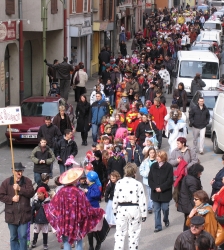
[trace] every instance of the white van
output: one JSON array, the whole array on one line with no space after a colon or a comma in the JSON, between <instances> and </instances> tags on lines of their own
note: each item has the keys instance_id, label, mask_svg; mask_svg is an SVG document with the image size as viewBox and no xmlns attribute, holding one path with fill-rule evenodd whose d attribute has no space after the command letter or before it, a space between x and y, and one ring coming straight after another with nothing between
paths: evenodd
<instances>
[{"instance_id":1,"label":"white van","mask_svg":"<svg viewBox=\"0 0 224 250\"><path fill-rule=\"evenodd\" d=\"M216 89L219 85L219 74L220 76L219 60L215 54L209 51L203 51L197 50L199 51L179 51L177 54L177 58L175 66L173 72L172 77L173 89L177 89L179 82L183 82L186 91L188 96L188 101L192 100L191 87L191 83L197 73L200 73L202 79L207 86L202 89L207 90L212 90Z\"/></svg>"},{"instance_id":2,"label":"white van","mask_svg":"<svg viewBox=\"0 0 224 250\"><path fill-rule=\"evenodd\" d=\"M199 35L199 41L202 42L217 42L220 47L222 44L221 37L221 33L219 31L215 30L204 30L206 31L201 31L201 33ZM198 42L198 39L197 40Z\"/></svg>"},{"instance_id":3,"label":"white van","mask_svg":"<svg viewBox=\"0 0 224 250\"><path fill-rule=\"evenodd\" d=\"M211 139L213 143L213 149L216 154L221 153L224 151L224 93L220 93L218 96L215 106L213 110L213 115L211 133Z\"/></svg>"},{"instance_id":4,"label":"white van","mask_svg":"<svg viewBox=\"0 0 224 250\"><path fill-rule=\"evenodd\" d=\"M222 22L218 19L214 19L216 20L208 20L205 22L203 27L205 31L210 30L217 30L220 34L222 37Z\"/></svg>"}]
</instances>

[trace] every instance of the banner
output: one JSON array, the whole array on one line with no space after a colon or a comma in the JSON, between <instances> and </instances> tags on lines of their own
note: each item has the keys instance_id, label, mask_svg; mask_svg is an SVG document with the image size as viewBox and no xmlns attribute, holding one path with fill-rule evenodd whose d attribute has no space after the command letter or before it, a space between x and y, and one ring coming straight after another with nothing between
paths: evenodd
<instances>
[{"instance_id":1,"label":"banner","mask_svg":"<svg viewBox=\"0 0 224 250\"><path fill-rule=\"evenodd\" d=\"M10 107L0 108L0 125L7 125L16 124L20 124L22 123L21 108L20 106L16 106L14 107Z\"/></svg>"}]
</instances>

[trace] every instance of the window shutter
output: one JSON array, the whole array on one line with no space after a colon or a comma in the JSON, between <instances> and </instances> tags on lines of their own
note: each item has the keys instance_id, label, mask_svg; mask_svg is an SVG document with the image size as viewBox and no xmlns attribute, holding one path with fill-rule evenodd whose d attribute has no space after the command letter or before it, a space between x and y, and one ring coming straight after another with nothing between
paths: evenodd
<instances>
[{"instance_id":1,"label":"window shutter","mask_svg":"<svg viewBox=\"0 0 224 250\"><path fill-rule=\"evenodd\" d=\"M109 20L112 20L113 10L113 0L109 0Z\"/></svg>"},{"instance_id":2,"label":"window shutter","mask_svg":"<svg viewBox=\"0 0 224 250\"><path fill-rule=\"evenodd\" d=\"M57 14L58 10L57 1L59 0L51 0L51 14Z\"/></svg>"},{"instance_id":3,"label":"window shutter","mask_svg":"<svg viewBox=\"0 0 224 250\"><path fill-rule=\"evenodd\" d=\"M15 0L5 0L5 7L6 15L10 15L15 14Z\"/></svg>"}]
</instances>

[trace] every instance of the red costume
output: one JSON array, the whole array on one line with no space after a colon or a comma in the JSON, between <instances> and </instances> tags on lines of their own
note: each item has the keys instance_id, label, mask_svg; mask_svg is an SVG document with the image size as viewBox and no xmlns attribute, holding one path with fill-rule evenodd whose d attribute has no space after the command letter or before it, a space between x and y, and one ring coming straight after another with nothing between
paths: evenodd
<instances>
[{"instance_id":1,"label":"red costume","mask_svg":"<svg viewBox=\"0 0 224 250\"><path fill-rule=\"evenodd\" d=\"M137 113L136 108L133 112L133 108L135 108L135 105L131 104L130 107L130 111L128 111L126 115L126 119L127 127L129 132L134 132L135 130L135 122L138 116L138 111Z\"/></svg>"}]
</instances>

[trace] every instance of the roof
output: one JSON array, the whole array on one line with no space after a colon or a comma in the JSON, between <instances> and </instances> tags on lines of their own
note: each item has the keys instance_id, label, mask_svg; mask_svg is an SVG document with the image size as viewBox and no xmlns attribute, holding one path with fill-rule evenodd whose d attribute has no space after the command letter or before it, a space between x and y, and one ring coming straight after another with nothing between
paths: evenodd
<instances>
[{"instance_id":1,"label":"roof","mask_svg":"<svg viewBox=\"0 0 224 250\"><path fill-rule=\"evenodd\" d=\"M209 51L199 50L197 52L195 51L179 51L178 54L179 57L183 62L184 60L189 61L204 61L219 62L219 60L215 54Z\"/></svg>"},{"instance_id":2,"label":"roof","mask_svg":"<svg viewBox=\"0 0 224 250\"><path fill-rule=\"evenodd\" d=\"M57 97L45 96L47 97L39 96L32 96L34 97L30 97L28 98L23 100L23 102L58 102L60 98L61 97Z\"/></svg>"}]
</instances>

